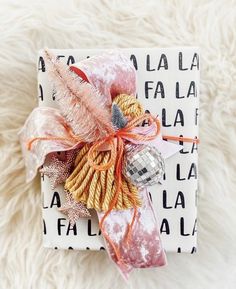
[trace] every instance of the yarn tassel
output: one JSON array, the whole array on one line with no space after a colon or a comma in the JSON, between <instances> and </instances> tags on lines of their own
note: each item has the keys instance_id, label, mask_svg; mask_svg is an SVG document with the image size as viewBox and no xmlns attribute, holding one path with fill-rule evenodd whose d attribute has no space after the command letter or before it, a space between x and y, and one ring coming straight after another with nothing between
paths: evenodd
<instances>
[{"instance_id":1,"label":"yarn tassel","mask_svg":"<svg viewBox=\"0 0 236 289\"><path fill-rule=\"evenodd\" d=\"M89 149L89 145L85 145L80 151L77 156L75 162L75 166L74 170L65 183L65 189L69 191L73 196L76 201L84 203L89 209L93 208L99 211L107 211L113 198L115 190L115 182L114 165L107 171L101 171L95 170L91 167L89 165L87 161L87 154ZM135 198L137 206L141 206L141 202L138 193L138 189L123 177L122 182L123 186L120 192L114 209L121 210L128 209L133 207L133 198ZM106 163L110 156L110 152L106 151L107 152L101 152L97 154L96 159L97 164L101 164Z\"/></svg>"},{"instance_id":2,"label":"yarn tassel","mask_svg":"<svg viewBox=\"0 0 236 289\"><path fill-rule=\"evenodd\" d=\"M75 160L75 166L74 170L65 183L65 189L69 191L73 195L74 199L85 204L89 208L93 208L99 211L108 211L116 190L115 173L115 165L113 165L107 170L103 170L99 171L91 168L87 160L87 156L91 145L85 144L79 152ZM136 117L144 113L142 107L139 103L136 98L128 95L123 94L118 96L113 100L112 115L112 121L114 126L118 128L124 127L127 122L124 116L129 117ZM121 210L132 208L135 206L141 206L141 202L138 190L136 186L122 176L122 182L121 187L114 209ZM97 165L106 164L111 156L111 151L103 151L95 154Z\"/></svg>"}]
</instances>

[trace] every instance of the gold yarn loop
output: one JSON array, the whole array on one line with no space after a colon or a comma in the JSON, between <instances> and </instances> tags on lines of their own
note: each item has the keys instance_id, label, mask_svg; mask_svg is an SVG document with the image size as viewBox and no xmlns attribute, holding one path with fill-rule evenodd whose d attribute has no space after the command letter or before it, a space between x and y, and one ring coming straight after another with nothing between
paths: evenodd
<instances>
[{"instance_id":1,"label":"gold yarn loop","mask_svg":"<svg viewBox=\"0 0 236 289\"><path fill-rule=\"evenodd\" d=\"M144 114L144 110L142 106L135 96L124 94L119 94L113 99L113 103L116 103L119 107L125 116L130 118L131 119L135 118L143 114Z\"/></svg>"}]
</instances>

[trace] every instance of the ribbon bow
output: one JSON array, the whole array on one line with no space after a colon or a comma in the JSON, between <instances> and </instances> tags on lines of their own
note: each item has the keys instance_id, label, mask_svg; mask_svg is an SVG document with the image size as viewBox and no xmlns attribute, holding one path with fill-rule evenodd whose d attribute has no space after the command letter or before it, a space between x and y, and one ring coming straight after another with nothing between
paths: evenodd
<instances>
[{"instance_id":1,"label":"ribbon bow","mask_svg":"<svg viewBox=\"0 0 236 289\"><path fill-rule=\"evenodd\" d=\"M157 223L147 191L139 191L142 199L142 207L138 208L134 198L130 195L132 201L133 209L121 211L113 210L118 198L119 192L122 187L122 171L123 157L126 143L155 145L166 159L181 149L181 146L163 141L163 138L182 141L198 142L198 140L161 135L161 127L158 119L149 114L143 114L130 120L126 126L115 131L110 122L110 115L108 109L114 97L122 93L130 95L136 95L136 72L128 58L119 52L111 52L85 60L70 67L74 74L65 66L57 61L50 52L46 51L44 55L47 65L48 72L57 88L56 98L59 108L41 107L34 109L19 134L26 166L27 182L33 179L38 169L44 162L47 155L53 152L78 149L86 143L91 145L87 156L89 165L98 171L108 170L111 166L115 165L115 174L116 190L108 210L104 212L97 212L101 230L107 242L109 254L126 277L133 267L147 267L160 266L166 264L165 255L160 240ZM110 150L110 158L105 164L96 164L96 154L102 150ZM143 238L151 239L149 243L136 243ZM148 121L148 127L140 126L144 121ZM128 241L129 247L124 244L124 237ZM132 257L139 252L138 260ZM137 217L135 229L131 230ZM132 244L129 243L132 232ZM133 221L129 222L131 213ZM84 81L78 80L79 75ZM143 250L148 253L143 256ZM119 227L119 234L116 232Z\"/></svg>"}]
</instances>

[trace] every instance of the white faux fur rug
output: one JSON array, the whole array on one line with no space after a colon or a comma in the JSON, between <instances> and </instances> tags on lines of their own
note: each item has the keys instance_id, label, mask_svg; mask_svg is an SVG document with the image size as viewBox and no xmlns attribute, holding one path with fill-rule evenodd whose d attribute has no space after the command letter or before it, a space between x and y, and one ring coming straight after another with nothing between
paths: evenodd
<instances>
[{"instance_id":1,"label":"white faux fur rug","mask_svg":"<svg viewBox=\"0 0 236 289\"><path fill-rule=\"evenodd\" d=\"M98 0L60 1L0 0L0 7L0 173L0 288L35 289L72 289L125 288L212 289L236 289L236 106L236 2L229 0L222 1L186 0L179 1L175 0ZM198 253L194 255L180 254L168 254L169 267L157 269L140 270L133 273L128 284L124 282L104 252L85 252L49 250L42 248L41 203L39 178L30 185L26 185L24 167L17 136L18 131L33 107L37 105L36 67L37 51L42 47L61 48L138 47L163 47L180 45L196 45L201 47L201 98L200 135L201 141L199 166L200 174L198 206Z\"/></svg>"}]
</instances>

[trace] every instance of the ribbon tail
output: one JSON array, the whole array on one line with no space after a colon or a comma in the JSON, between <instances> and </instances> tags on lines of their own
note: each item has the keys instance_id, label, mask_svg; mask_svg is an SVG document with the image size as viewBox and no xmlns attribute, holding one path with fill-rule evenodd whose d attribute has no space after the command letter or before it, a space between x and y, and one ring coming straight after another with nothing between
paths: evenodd
<instances>
[{"instance_id":1,"label":"ribbon tail","mask_svg":"<svg viewBox=\"0 0 236 289\"><path fill-rule=\"evenodd\" d=\"M109 236L109 237L119 250L120 258L118 261L116 255L111 245L105 240L108 253L111 259L116 265L124 278L127 280L130 272L135 268L142 268L157 267L165 265L167 264L166 257L161 241L158 225L149 195L146 189L140 192L140 194L142 201L142 207L138 209L137 216L131 232L131 237L129 243L125 242L125 238L128 227L132 218L133 209L117 211L115 210L111 211L104 221L104 229ZM105 213L98 212L99 222L103 217Z\"/></svg>"},{"instance_id":2,"label":"ribbon tail","mask_svg":"<svg viewBox=\"0 0 236 289\"><path fill-rule=\"evenodd\" d=\"M25 159L26 173L26 181L30 182L36 175L38 168L43 165L46 157L49 153L60 151L67 151L78 147L80 143L72 139L70 133L69 135L68 127L64 119L59 110L53 108L45 107L36 107L31 113L25 123L23 127L18 134L20 140L24 161ZM30 140L38 137L48 137L49 139L45 141L37 141L33 143L31 150L28 150L27 145ZM50 137L60 137L60 140L50 140Z\"/></svg>"}]
</instances>

